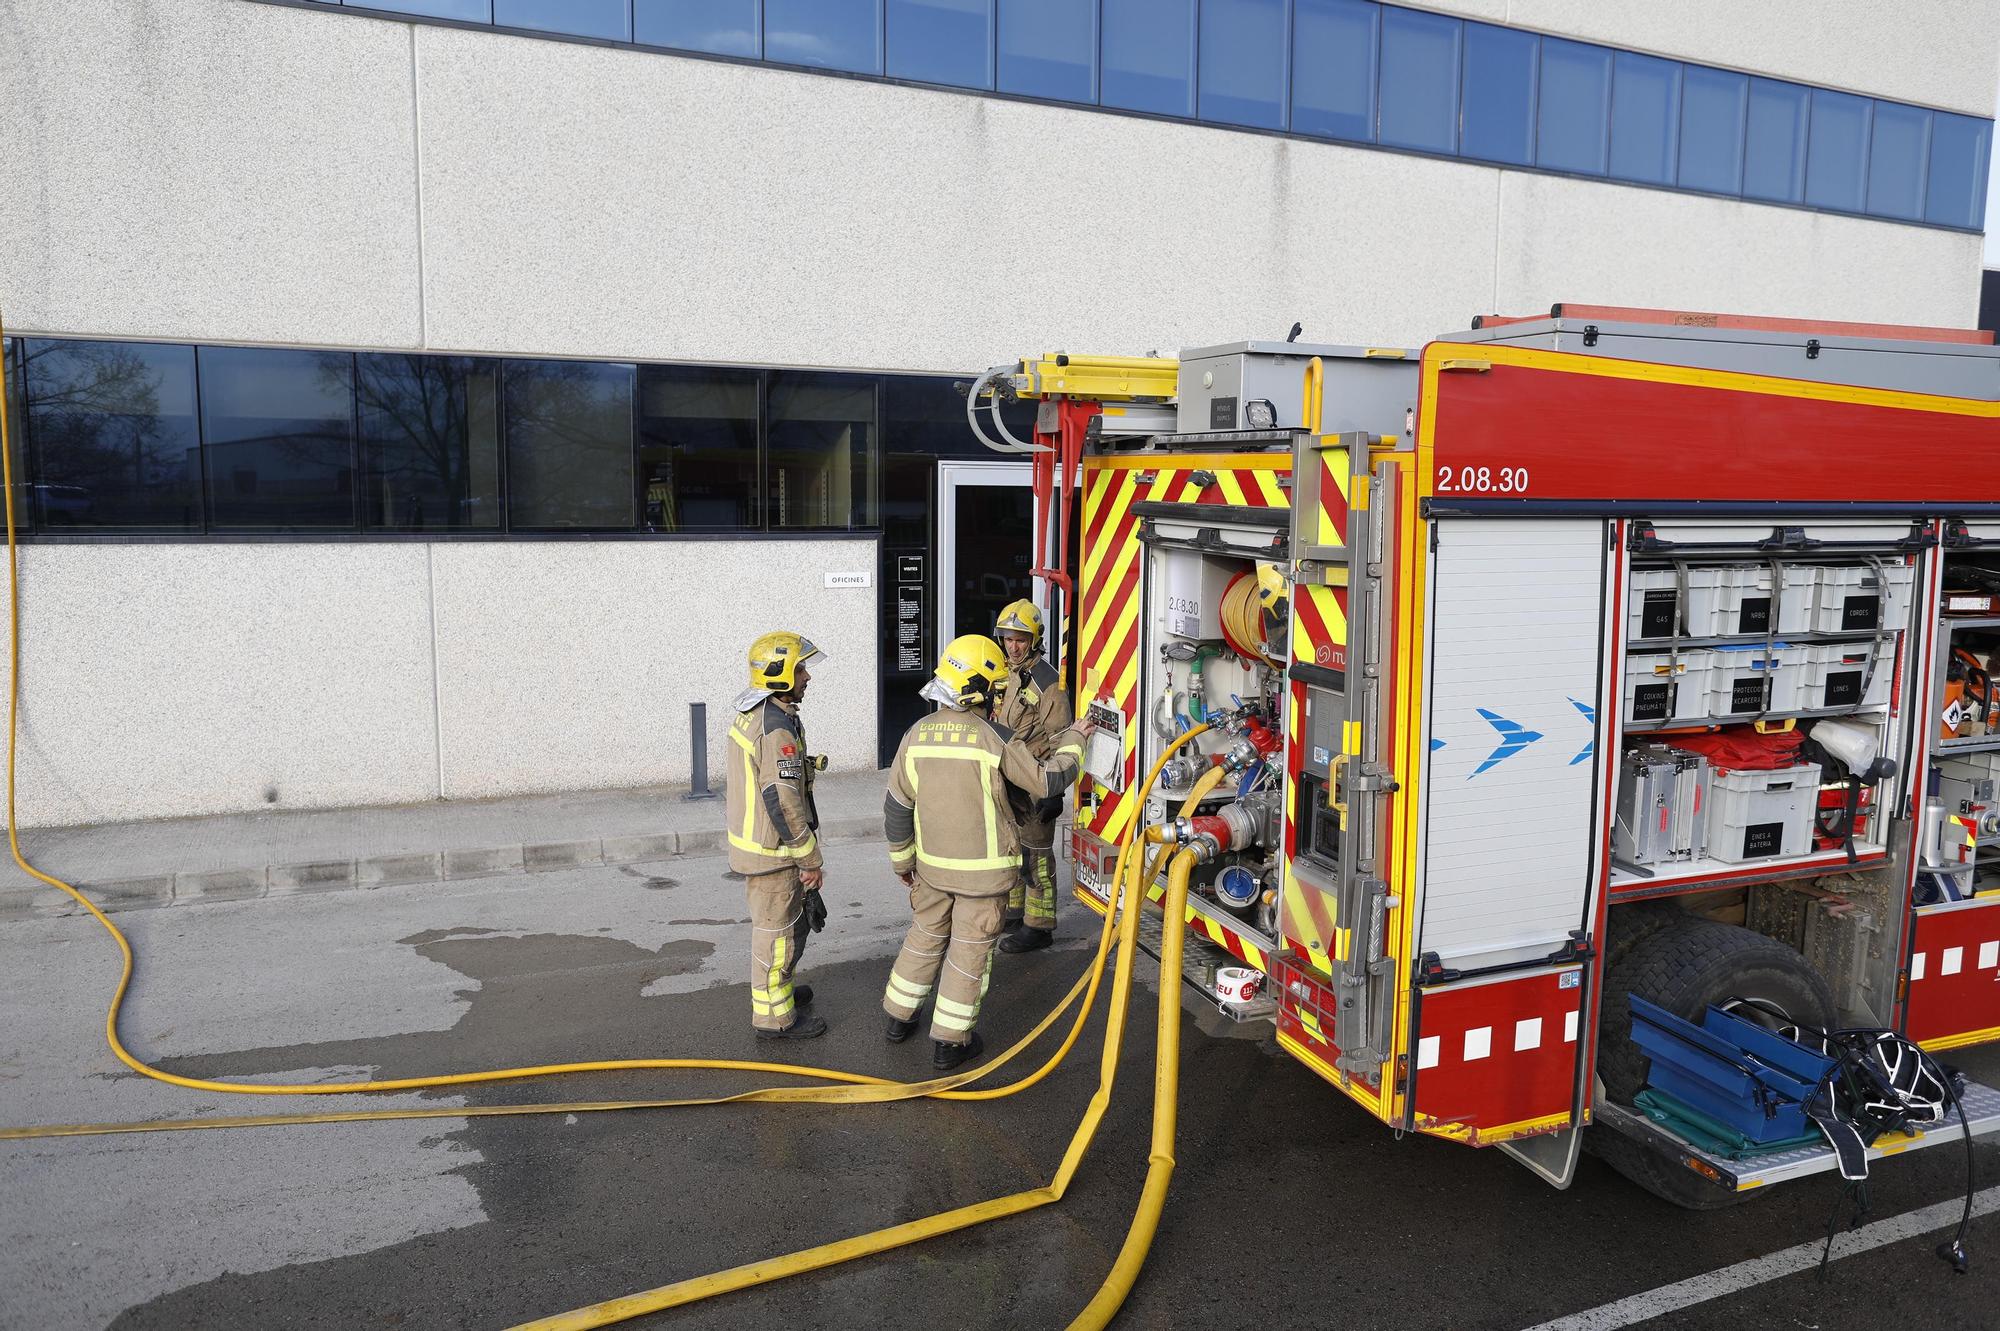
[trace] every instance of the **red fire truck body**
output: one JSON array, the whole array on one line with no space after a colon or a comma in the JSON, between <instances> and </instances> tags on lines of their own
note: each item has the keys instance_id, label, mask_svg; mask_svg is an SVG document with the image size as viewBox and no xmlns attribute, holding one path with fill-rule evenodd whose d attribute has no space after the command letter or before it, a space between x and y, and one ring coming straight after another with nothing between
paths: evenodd
<instances>
[{"instance_id":1,"label":"red fire truck body","mask_svg":"<svg viewBox=\"0 0 2000 1331\"><path fill-rule=\"evenodd\" d=\"M1987 708L2000 641L2000 356L1983 335L1557 308L1547 319L1493 320L1415 351L1248 342L1184 352L1177 362L1050 357L994 372L1004 394L1039 400L1044 488L1061 493L1063 450L1075 461L1081 555L1066 641L1078 704L1110 724L1094 740L1069 842L1079 899L1102 911L1117 845L1136 824L1172 823L1198 772L1220 764L1229 774L1199 811L1227 829L1185 912L1191 985L1259 993L1219 1008L1238 1020L1271 1020L1279 1046L1388 1126L1506 1150L1562 1187L1587 1127L1620 1170L1688 1206L1833 1165L1823 1145L1732 1159L1635 1105L1648 1063L1631 1042L1635 994L1697 1022L1710 1004L1773 1008L1807 1024L1891 1026L1936 1052L2000 1038L2000 873L1988 878L1981 847L2000 836L2000 704ZM1198 724L1210 727L1164 768L1145 809L1136 788L1169 742ZM1975 1131L2000 1128L2000 1095L1973 1084L1964 1101ZM1955 1126L1877 1142L1877 1154L1954 1138Z\"/></svg>"}]
</instances>

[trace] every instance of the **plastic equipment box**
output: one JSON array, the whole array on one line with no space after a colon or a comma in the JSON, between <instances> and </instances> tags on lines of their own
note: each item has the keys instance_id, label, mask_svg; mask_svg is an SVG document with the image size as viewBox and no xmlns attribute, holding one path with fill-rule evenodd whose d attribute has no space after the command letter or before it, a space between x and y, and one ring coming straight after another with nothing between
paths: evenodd
<instances>
[{"instance_id":1,"label":"plastic equipment box","mask_svg":"<svg viewBox=\"0 0 2000 1331\"><path fill-rule=\"evenodd\" d=\"M1857 632L1900 629L1907 626L1913 577L1911 566L1897 562L1877 568L1871 565L1821 567L1811 627L1816 632Z\"/></svg>"},{"instance_id":2,"label":"plastic equipment box","mask_svg":"<svg viewBox=\"0 0 2000 1331\"><path fill-rule=\"evenodd\" d=\"M1776 576L1770 563L1687 568L1686 575L1687 602L1681 636L1694 638L1804 633L1810 629L1815 611L1818 570L1810 565L1783 565L1783 582L1775 631L1771 624L1773 593ZM1680 572L1674 568L1638 570L1633 573L1627 636L1633 641L1657 641L1673 638L1680 595Z\"/></svg>"},{"instance_id":3,"label":"plastic equipment box","mask_svg":"<svg viewBox=\"0 0 2000 1331\"><path fill-rule=\"evenodd\" d=\"M1712 858L1734 863L1802 855L1810 852L1821 774L1817 763L1776 770L1714 770L1710 779L1707 827L1708 854Z\"/></svg>"},{"instance_id":4,"label":"plastic equipment box","mask_svg":"<svg viewBox=\"0 0 2000 1331\"><path fill-rule=\"evenodd\" d=\"M1801 711L1805 670L1810 648L1782 643L1770 645L1759 643L1717 647L1710 652L1707 667L1708 716L1722 719Z\"/></svg>"},{"instance_id":5,"label":"plastic equipment box","mask_svg":"<svg viewBox=\"0 0 2000 1331\"><path fill-rule=\"evenodd\" d=\"M1697 649L1675 653L1629 653L1625 660L1623 694L1624 718L1634 723L1656 723L1707 720L1709 651Z\"/></svg>"},{"instance_id":6,"label":"plastic equipment box","mask_svg":"<svg viewBox=\"0 0 2000 1331\"><path fill-rule=\"evenodd\" d=\"M1801 704L1804 710L1880 707L1888 703L1894 671L1894 648L1883 648L1873 641L1816 644L1807 648Z\"/></svg>"}]
</instances>

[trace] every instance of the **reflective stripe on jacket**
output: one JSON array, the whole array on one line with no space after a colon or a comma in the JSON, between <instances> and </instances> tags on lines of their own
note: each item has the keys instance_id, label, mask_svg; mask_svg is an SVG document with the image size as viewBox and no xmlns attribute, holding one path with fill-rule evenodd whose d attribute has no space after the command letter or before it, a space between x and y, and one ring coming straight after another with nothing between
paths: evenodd
<instances>
[{"instance_id":1,"label":"reflective stripe on jacket","mask_svg":"<svg viewBox=\"0 0 2000 1331\"><path fill-rule=\"evenodd\" d=\"M818 868L822 861L814 830L818 824L806 777L809 761L799 717L774 699L764 699L738 715L729 730L731 763L726 788L726 813L730 868L739 873L764 873L791 866Z\"/></svg>"},{"instance_id":2,"label":"reflective stripe on jacket","mask_svg":"<svg viewBox=\"0 0 2000 1331\"><path fill-rule=\"evenodd\" d=\"M1020 789L1034 801L1059 796L1078 776L1084 741L1071 730L1054 737L1049 758L1041 761L1010 731L974 713L944 709L917 723L905 734L892 763L885 805L885 832L896 872L918 871L926 883L942 891L974 897L1006 893L1016 881L1020 859L1017 824L1008 799L1010 787Z\"/></svg>"}]
</instances>

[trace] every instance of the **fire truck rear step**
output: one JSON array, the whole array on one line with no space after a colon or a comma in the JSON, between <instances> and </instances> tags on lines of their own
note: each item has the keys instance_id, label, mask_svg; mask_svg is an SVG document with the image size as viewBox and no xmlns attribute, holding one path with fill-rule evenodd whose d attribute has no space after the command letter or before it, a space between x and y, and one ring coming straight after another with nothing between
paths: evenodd
<instances>
[{"instance_id":1,"label":"fire truck rear step","mask_svg":"<svg viewBox=\"0 0 2000 1331\"><path fill-rule=\"evenodd\" d=\"M1600 1099L1594 1107L1595 1120L1600 1126L1618 1132L1683 1163L1692 1170L1729 1190L1742 1191L1813 1174L1835 1171L1838 1165L1832 1147L1823 1143L1734 1160L1703 1150L1633 1109ZM1945 1123L1917 1135L1884 1137L1868 1151L1871 1160L1936 1146L1946 1146L1962 1142L1964 1132L1954 1111ZM1975 1137L2000 1131L2000 1090L1968 1081L1962 1100L1966 1118Z\"/></svg>"},{"instance_id":2,"label":"fire truck rear step","mask_svg":"<svg viewBox=\"0 0 2000 1331\"><path fill-rule=\"evenodd\" d=\"M1277 1003L1267 990L1248 1003L1225 1003L1215 995L1209 979L1220 967L1243 965L1241 961L1225 949L1189 931L1183 945L1182 974L1183 981L1225 1016L1237 1022L1274 1019ZM1157 960L1161 955L1166 920L1156 908L1140 912L1138 946Z\"/></svg>"}]
</instances>

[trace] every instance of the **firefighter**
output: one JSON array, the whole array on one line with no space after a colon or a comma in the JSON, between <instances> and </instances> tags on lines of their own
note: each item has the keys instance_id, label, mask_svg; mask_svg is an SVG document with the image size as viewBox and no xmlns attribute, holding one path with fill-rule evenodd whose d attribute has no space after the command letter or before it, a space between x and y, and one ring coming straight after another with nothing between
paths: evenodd
<instances>
[{"instance_id":1,"label":"firefighter","mask_svg":"<svg viewBox=\"0 0 2000 1331\"><path fill-rule=\"evenodd\" d=\"M809 933L822 929L827 913L820 894L823 876L809 772L817 763L808 753L799 708L811 677L808 663L826 658L810 641L794 631L774 631L756 638L748 652L750 687L738 696L730 737L736 760L727 787L727 830L730 868L745 876L752 930L752 1023L757 1039L811 1039L826 1033L826 1021L805 1011L814 998L810 985L793 985L793 976Z\"/></svg>"},{"instance_id":2,"label":"firefighter","mask_svg":"<svg viewBox=\"0 0 2000 1331\"><path fill-rule=\"evenodd\" d=\"M992 715L1040 760L1048 759L1054 737L1070 725L1074 713L1056 671L1043 655L1043 615L1031 600L1021 599L1006 606L997 617L996 636L1006 655L1009 675L997 686ZM1040 800L1011 789L1010 800L1018 828L1022 860L1021 873L1008 898L1000 951L1008 953L1023 953L1051 946L1056 922L1057 888L1053 845L1055 826L1063 804L1060 796Z\"/></svg>"},{"instance_id":3,"label":"firefighter","mask_svg":"<svg viewBox=\"0 0 2000 1331\"><path fill-rule=\"evenodd\" d=\"M898 1044L915 1032L922 1007L932 1004L933 1067L945 1072L979 1055L983 1048L976 1026L1008 895L1019 877L1018 835L1009 806L1009 784L1037 800L1058 796L1078 775L1087 725L1051 737L1051 756L1044 762L989 715L997 687L1010 673L999 644L984 636L965 635L949 643L922 695L940 707L907 731L893 760L885 804L885 830L894 871L910 890L913 921L888 980L884 1001L887 1040Z\"/></svg>"}]
</instances>

